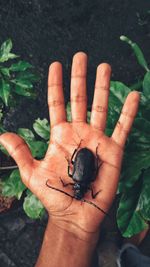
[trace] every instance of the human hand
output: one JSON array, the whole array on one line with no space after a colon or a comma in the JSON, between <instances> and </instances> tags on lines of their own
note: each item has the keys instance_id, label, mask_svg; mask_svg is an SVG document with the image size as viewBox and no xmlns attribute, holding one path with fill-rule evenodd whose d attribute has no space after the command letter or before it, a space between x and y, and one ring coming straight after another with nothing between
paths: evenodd
<instances>
[{"instance_id":1,"label":"human hand","mask_svg":"<svg viewBox=\"0 0 150 267\"><path fill-rule=\"evenodd\" d=\"M104 133L106 122L108 103L110 75L111 71L110 66L104 63L98 66L97 70L90 125L86 123L87 109L86 78L87 60L86 54L79 52L74 56L73 60L71 78L71 103L72 123L67 122L64 101L63 91L62 66L58 61L50 65L48 83L48 101L50 117L51 133L48 150L43 160L37 160L33 158L29 149L22 138L13 133L5 133L0 136L0 142L8 151L18 165L23 182L41 201L50 215L52 221L65 229L71 229L71 231L80 236L96 232L99 228L99 226L104 217L104 213L88 203L77 200L66 195L47 186L46 183L54 187L64 191L73 196L73 191L71 186L63 187L60 176L66 184L74 181L68 175L67 171L68 165L66 158L70 159L74 151L81 141L80 149L84 147L90 149L96 156L96 149L98 146L98 156L102 163L98 171L97 177L92 186L94 192L101 191L93 200L89 190L83 198L94 203L107 213L116 193L122 160L124 146L138 108L139 98L139 93L134 91L129 94L123 107L122 112L111 137L107 137Z\"/></svg>"}]
</instances>

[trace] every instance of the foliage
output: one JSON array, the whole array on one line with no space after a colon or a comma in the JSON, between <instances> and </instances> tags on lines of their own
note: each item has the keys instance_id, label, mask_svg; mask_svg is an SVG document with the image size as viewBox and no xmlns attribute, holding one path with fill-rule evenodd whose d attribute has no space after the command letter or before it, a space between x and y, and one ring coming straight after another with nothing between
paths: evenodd
<instances>
[{"instance_id":1,"label":"foliage","mask_svg":"<svg viewBox=\"0 0 150 267\"><path fill-rule=\"evenodd\" d=\"M1 45L0 50L0 133L4 132L3 125L3 120L6 112L8 112L9 108L19 103L20 97L25 97L32 98L34 99L36 95L34 90L33 87L33 83L38 80L38 76L33 72L33 66L29 63L25 61L21 60L18 60L19 56L11 52L12 48L12 43L11 39L8 39Z\"/></svg>"},{"instance_id":2,"label":"foliage","mask_svg":"<svg viewBox=\"0 0 150 267\"><path fill-rule=\"evenodd\" d=\"M14 196L18 199L20 199L23 191L25 190L25 186L22 182L20 178L20 175L18 169L17 170L13 170L9 176L5 177L5 179L2 183L3 187L2 188L2 194L8 197L10 197Z\"/></svg>"},{"instance_id":3,"label":"foliage","mask_svg":"<svg viewBox=\"0 0 150 267\"><path fill-rule=\"evenodd\" d=\"M12 42L9 38L1 45L0 50L0 133L6 132L3 126L3 121L6 113L9 111L10 107L17 105L22 97L25 97L35 99L36 94L33 88L33 84L38 80L38 76L34 73L32 64L22 60L18 60L19 56L11 52L12 50ZM1 190L3 195L10 197L14 196L18 199L20 199L24 190L26 189L20 178L20 175L18 169L16 169L11 172L8 172L7 176L1 174L0 184ZM34 157L41 158L45 152L47 148L47 144L45 142L36 140L34 134L30 130L26 129L19 129L18 132L27 142L32 152ZM0 151L8 155L7 151L0 145Z\"/></svg>"},{"instance_id":4,"label":"foliage","mask_svg":"<svg viewBox=\"0 0 150 267\"><path fill-rule=\"evenodd\" d=\"M147 228L148 226L147 222L150 221L150 178L150 130L150 71L147 63L144 57L143 53L137 44L133 43L130 39L124 36L121 36L121 40L127 42L131 47L136 56L138 63L144 68L146 72L144 76L142 81L140 82L141 86L139 90L141 93L141 101L138 114L134 122L133 127L127 142L119 186L118 192L120 193L121 197L117 214L117 222L123 236L130 237L134 235ZM124 96L129 92L133 90L133 87L128 87L123 84L119 82L112 82L110 90L109 111L109 116L108 120L107 129L112 130L113 126L112 117L115 118L115 122L118 119L122 104L124 100Z\"/></svg>"},{"instance_id":5,"label":"foliage","mask_svg":"<svg viewBox=\"0 0 150 267\"><path fill-rule=\"evenodd\" d=\"M33 219L41 218L43 215L45 210L42 204L37 198L36 196L32 194L29 190L27 190L27 194L24 201L23 206L24 210L29 217Z\"/></svg>"}]
</instances>

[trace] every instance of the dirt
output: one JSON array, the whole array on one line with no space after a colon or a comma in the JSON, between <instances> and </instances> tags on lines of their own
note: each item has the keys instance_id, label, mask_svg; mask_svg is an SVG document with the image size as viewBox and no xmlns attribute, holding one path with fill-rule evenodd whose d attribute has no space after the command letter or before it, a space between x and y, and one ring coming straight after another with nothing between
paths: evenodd
<instances>
[{"instance_id":1,"label":"dirt","mask_svg":"<svg viewBox=\"0 0 150 267\"><path fill-rule=\"evenodd\" d=\"M10 208L12 204L15 199L14 197L8 198L10 197L5 197L1 195L1 191L0 194L0 213L3 211L5 211Z\"/></svg>"}]
</instances>

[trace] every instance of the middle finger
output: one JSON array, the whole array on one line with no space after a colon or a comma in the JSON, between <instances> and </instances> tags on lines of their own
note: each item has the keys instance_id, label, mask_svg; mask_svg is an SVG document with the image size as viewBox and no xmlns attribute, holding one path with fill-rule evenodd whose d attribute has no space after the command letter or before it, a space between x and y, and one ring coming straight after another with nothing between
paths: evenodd
<instances>
[{"instance_id":1,"label":"middle finger","mask_svg":"<svg viewBox=\"0 0 150 267\"><path fill-rule=\"evenodd\" d=\"M97 68L96 79L95 86L94 97L92 106L91 119L91 125L97 129L104 131L105 130L107 114L108 105L109 89L110 80L111 68L109 64L103 63L104 64L100 64Z\"/></svg>"},{"instance_id":2,"label":"middle finger","mask_svg":"<svg viewBox=\"0 0 150 267\"><path fill-rule=\"evenodd\" d=\"M73 58L72 68L71 75L71 105L72 121L75 122L82 122L86 121L87 113L87 101L86 86L86 82L87 62L87 56L86 54L82 52L78 52Z\"/></svg>"}]
</instances>

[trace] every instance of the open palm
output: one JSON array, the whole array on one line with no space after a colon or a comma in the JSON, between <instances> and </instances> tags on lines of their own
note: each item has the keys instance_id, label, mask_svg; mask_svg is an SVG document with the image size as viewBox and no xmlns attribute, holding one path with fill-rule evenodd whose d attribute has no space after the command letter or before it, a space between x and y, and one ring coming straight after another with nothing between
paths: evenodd
<instances>
[{"instance_id":1,"label":"open palm","mask_svg":"<svg viewBox=\"0 0 150 267\"><path fill-rule=\"evenodd\" d=\"M73 183L73 181L68 175L68 163L75 149L80 145L79 149L85 147L91 150L96 157L96 148L101 165L98 171L96 179L92 184L93 192L101 192L93 199L90 190L85 194L84 199L94 203L103 210L107 212L112 202L116 192L123 154L123 148L138 108L139 96L138 92L133 92L129 94L123 107L122 112L111 137L109 139L104 133L106 122L108 103L110 74L111 72L109 64L102 64L98 66L96 78L94 96L91 115L91 121L88 125L86 121L87 111L86 76L87 60L86 54L80 52L75 55L73 59L71 79L71 103L72 123L67 122L63 94L62 67L59 62L55 62L50 66L48 83L48 102L50 114L51 130L51 136L48 150L44 158L39 161L33 158L24 140L15 134L11 133L5 133L0 136L0 141L8 151L18 164L22 179L25 184L41 201L50 214L52 220L57 221L58 224L68 225L68 223L87 232L93 232L97 230L105 214L90 204L73 198L59 191L53 189L52 187L66 192L72 196L75 195L71 186L63 186L61 179L66 183ZM46 183L51 186L49 188Z\"/></svg>"}]
</instances>

